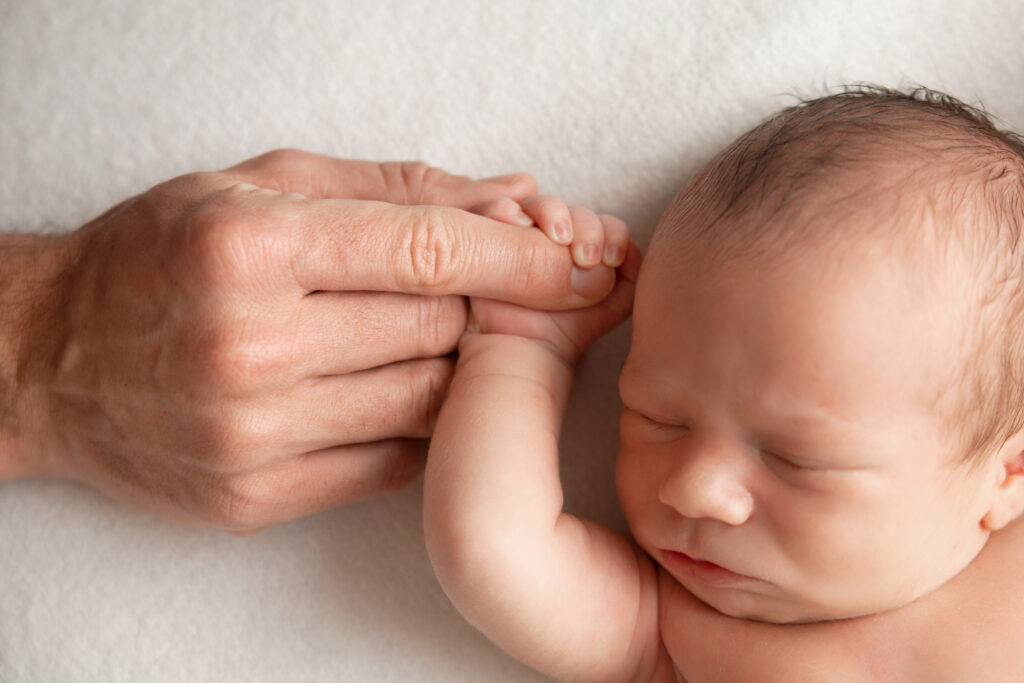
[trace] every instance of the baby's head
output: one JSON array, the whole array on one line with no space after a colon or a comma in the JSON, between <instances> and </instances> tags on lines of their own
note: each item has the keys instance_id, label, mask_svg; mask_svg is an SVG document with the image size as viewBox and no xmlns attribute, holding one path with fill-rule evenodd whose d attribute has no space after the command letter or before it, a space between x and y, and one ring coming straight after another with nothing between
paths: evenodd
<instances>
[{"instance_id":1,"label":"baby's head","mask_svg":"<svg viewBox=\"0 0 1024 683\"><path fill-rule=\"evenodd\" d=\"M624 405L617 479L622 503L636 540L693 594L728 615L785 623L858 616L904 605L952 578L976 556L991 533L1015 519L1024 507L1024 281L1024 147L1019 138L997 131L982 115L940 95L859 90L806 103L783 112L735 141L685 187L665 213L655 233L637 285L632 346L619 383Z\"/></svg>"}]
</instances>

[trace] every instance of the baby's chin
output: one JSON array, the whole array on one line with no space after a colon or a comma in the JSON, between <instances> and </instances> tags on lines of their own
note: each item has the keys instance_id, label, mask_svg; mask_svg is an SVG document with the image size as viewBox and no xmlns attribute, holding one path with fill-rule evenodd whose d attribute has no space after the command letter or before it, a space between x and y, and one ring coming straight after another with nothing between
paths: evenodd
<instances>
[{"instance_id":1,"label":"baby's chin","mask_svg":"<svg viewBox=\"0 0 1024 683\"><path fill-rule=\"evenodd\" d=\"M770 590L762 592L732 588L721 589L683 583L684 587L698 599L722 614L735 618L774 624L798 624L840 620L868 616L904 606L920 596L881 601L840 604L825 604L809 596L797 595L779 595Z\"/></svg>"}]
</instances>

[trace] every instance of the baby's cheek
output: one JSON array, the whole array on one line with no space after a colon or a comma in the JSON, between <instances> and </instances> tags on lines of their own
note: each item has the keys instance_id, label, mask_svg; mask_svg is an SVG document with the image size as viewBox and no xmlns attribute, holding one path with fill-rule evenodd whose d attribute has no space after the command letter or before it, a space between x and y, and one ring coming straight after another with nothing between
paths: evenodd
<instances>
[{"instance_id":1,"label":"baby's cheek","mask_svg":"<svg viewBox=\"0 0 1024 683\"><path fill-rule=\"evenodd\" d=\"M649 508L658 504L657 488L653 484L652 473L649 464L644 462L642 448L624 432L620 436L620 444L615 473L617 491L623 511L632 528L635 521L639 521L648 515Z\"/></svg>"}]
</instances>

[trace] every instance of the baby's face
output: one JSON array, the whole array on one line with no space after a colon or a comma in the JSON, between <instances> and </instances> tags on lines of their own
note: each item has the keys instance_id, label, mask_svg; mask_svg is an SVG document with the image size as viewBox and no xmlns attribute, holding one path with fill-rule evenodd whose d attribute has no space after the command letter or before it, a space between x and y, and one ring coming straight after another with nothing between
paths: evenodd
<instances>
[{"instance_id":1,"label":"baby's face","mask_svg":"<svg viewBox=\"0 0 1024 683\"><path fill-rule=\"evenodd\" d=\"M982 524L1002 469L993 459L974 469L955 464L954 432L935 415L941 373L962 362L963 322L956 306L944 306L943 291L930 296L881 252L845 255L838 265L834 254L809 253L778 270L759 268L756 258L732 263L712 273L696 273L685 264L702 262L655 250L646 257L636 296L632 346L620 379L623 408L617 479L623 508L638 543L695 596L728 615L777 622L807 621L864 615L903 605L947 581L969 563L988 538Z\"/></svg>"}]
</instances>

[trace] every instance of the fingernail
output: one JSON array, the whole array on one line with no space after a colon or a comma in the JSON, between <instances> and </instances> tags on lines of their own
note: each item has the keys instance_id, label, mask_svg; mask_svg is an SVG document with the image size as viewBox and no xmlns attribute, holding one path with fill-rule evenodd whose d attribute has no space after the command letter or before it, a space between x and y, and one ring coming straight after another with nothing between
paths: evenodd
<instances>
[{"instance_id":1,"label":"fingernail","mask_svg":"<svg viewBox=\"0 0 1024 683\"><path fill-rule=\"evenodd\" d=\"M520 210L516 218L516 222L523 227L529 227L534 225L534 220L524 212Z\"/></svg>"},{"instance_id":2,"label":"fingernail","mask_svg":"<svg viewBox=\"0 0 1024 683\"><path fill-rule=\"evenodd\" d=\"M488 178L487 180L494 183L513 186L520 182L524 178L524 174L520 173L514 173Z\"/></svg>"},{"instance_id":3,"label":"fingernail","mask_svg":"<svg viewBox=\"0 0 1024 683\"><path fill-rule=\"evenodd\" d=\"M571 227L567 221L558 221L553 227L554 236L556 241L561 244L567 244L571 242L572 238L572 232Z\"/></svg>"},{"instance_id":4,"label":"fingernail","mask_svg":"<svg viewBox=\"0 0 1024 683\"><path fill-rule=\"evenodd\" d=\"M623 252L621 248L615 245L608 245L605 249L603 261L607 265L611 267L616 267L622 264L623 260Z\"/></svg>"},{"instance_id":5,"label":"fingernail","mask_svg":"<svg viewBox=\"0 0 1024 683\"><path fill-rule=\"evenodd\" d=\"M583 246L581 255L582 259L582 265L592 266L597 264L600 260L600 255L599 248L597 245L590 244Z\"/></svg>"},{"instance_id":6,"label":"fingernail","mask_svg":"<svg viewBox=\"0 0 1024 683\"><path fill-rule=\"evenodd\" d=\"M593 299L601 297L609 291L611 280L611 271L601 266L587 269L573 267L571 275L571 288L577 294L586 299Z\"/></svg>"}]
</instances>

